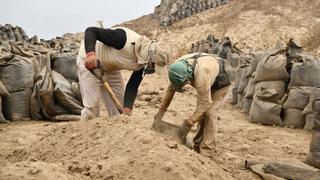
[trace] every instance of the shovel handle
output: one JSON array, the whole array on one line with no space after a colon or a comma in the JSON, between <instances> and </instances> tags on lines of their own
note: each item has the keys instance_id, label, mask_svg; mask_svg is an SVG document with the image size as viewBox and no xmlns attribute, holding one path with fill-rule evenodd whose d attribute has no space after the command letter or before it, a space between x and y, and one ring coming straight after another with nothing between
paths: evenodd
<instances>
[{"instance_id":1,"label":"shovel handle","mask_svg":"<svg viewBox=\"0 0 320 180\"><path fill-rule=\"evenodd\" d=\"M107 81L103 81L103 72L100 60L97 60L97 68L93 70L90 71L94 76L102 82L104 87L107 91L111 97L117 108L120 114L124 113L123 112L123 110L122 106L112 90L110 86Z\"/></svg>"},{"instance_id":2,"label":"shovel handle","mask_svg":"<svg viewBox=\"0 0 320 180\"><path fill-rule=\"evenodd\" d=\"M107 81L103 82L103 85L110 95L117 108L121 115L123 112L123 110L122 106L113 92Z\"/></svg>"}]
</instances>

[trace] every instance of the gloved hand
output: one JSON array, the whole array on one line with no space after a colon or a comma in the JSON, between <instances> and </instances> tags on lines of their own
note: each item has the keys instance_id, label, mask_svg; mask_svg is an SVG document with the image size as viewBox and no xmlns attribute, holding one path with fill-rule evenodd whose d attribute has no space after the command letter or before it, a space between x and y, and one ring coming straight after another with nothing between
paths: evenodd
<instances>
[{"instance_id":1,"label":"gloved hand","mask_svg":"<svg viewBox=\"0 0 320 180\"><path fill-rule=\"evenodd\" d=\"M132 114L132 109L127 107L124 107L123 110L123 114L126 115L131 116Z\"/></svg>"},{"instance_id":2,"label":"gloved hand","mask_svg":"<svg viewBox=\"0 0 320 180\"><path fill-rule=\"evenodd\" d=\"M163 117L166 111L166 110L160 108L156 115L154 116L154 120L162 120Z\"/></svg>"},{"instance_id":3,"label":"gloved hand","mask_svg":"<svg viewBox=\"0 0 320 180\"><path fill-rule=\"evenodd\" d=\"M94 52L90 52L88 53L87 53L85 61L85 63L84 63L86 68L90 71L95 69L96 67L97 69L97 60L96 53Z\"/></svg>"}]
</instances>

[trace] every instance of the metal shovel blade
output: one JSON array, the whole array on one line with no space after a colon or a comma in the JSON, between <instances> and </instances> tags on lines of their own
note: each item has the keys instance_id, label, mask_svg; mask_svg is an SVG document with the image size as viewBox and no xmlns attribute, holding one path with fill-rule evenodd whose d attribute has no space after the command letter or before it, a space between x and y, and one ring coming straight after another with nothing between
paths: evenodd
<instances>
[{"instance_id":1,"label":"metal shovel blade","mask_svg":"<svg viewBox=\"0 0 320 180\"><path fill-rule=\"evenodd\" d=\"M183 143L182 136L182 132L179 126L173 124L160 120L155 120L153 124L153 129L156 131L172 137L177 141L180 143Z\"/></svg>"}]
</instances>

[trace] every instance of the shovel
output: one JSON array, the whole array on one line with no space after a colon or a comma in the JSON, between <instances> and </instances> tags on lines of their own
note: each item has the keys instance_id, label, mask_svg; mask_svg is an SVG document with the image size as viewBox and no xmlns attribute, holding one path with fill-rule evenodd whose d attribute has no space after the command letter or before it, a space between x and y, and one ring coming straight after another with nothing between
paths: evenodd
<instances>
[{"instance_id":1,"label":"shovel","mask_svg":"<svg viewBox=\"0 0 320 180\"><path fill-rule=\"evenodd\" d=\"M182 136L183 136L182 132L179 126L172 124L162 120L154 120L153 125L153 129L156 131L172 137L177 141L182 144L184 144L183 139L182 141Z\"/></svg>"},{"instance_id":2,"label":"shovel","mask_svg":"<svg viewBox=\"0 0 320 180\"><path fill-rule=\"evenodd\" d=\"M97 60L97 68L95 69L90 71L95 77L101 81L104 87L111 97L119 112L121 114L123 113L123 109L121 104L115 95L107 81L104 81L103 78L103 72L100 60Z\"/></svg>"}]
</instances>

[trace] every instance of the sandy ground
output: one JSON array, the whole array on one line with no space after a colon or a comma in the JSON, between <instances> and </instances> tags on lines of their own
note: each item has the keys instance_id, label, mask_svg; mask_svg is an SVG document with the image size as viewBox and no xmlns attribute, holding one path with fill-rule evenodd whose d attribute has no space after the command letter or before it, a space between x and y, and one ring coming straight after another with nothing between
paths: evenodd
<instances>
[{"instance_id":1,"label":"sandy ground","mask_svg":"<svg viewBox=\"0 0 320 180\"><path fill-rule=\"evenodd\" d=\"M276 127L267 127L249 123L246 116L233 106L225 104L219 112L219 126L216 156L212 159L202 156L182 145L178 144L169 137L158 133L152 130L153 116L156 112L163 94L165 85L160 83L160 87L151 85L162 81L155 75L151 75L144 80L135 107L133 115L129 117L120 115L112 118L103 118L80 122L63 122L59 123L43 122L17 122L0 126L0 135L1 141L0 152L0 179L142 179L259 179L259 177L244 168L244 160L288 160L292 159L303 160L308 151L310 135L308 131ZM179 124L192 113L195 107L196 95L192 88L188 88L187 92L176 95L164 119L173 123Z\"/></svg>"},{"instance_id":2,"label":"sandy ground","mask_svg":"<svg viewBox=\"0 0 320 180\"><path fill-rule=\"evenodd\" d=\"M264 160L269 161L292 160L303 160L308 152L308 148L311 135L309 131L276 127L268 127L249 123L246 115L241 113L237 108L226 103L219 111L218 132L216 155L213 159L202 156L171 139L152 130L153 117L158 108L167 83L166 77L159 77L155 75L149 75L143 80L132 116L118 116L107 119L105 110L102 118L81 122L62 122L58 123L35 121L0 124L0 179L132 179L259 179L259 177L244 168L244 160ZM277 41L285 42L292 36L311 52L319 54L320 2L315 0L293 0L272 2L265 0L233 0L230 4L207 11L173 24L170 28L159 27L151 15L122 24L150 37L167 42L172 46L173 57L177 57L187 52L193 42L201 40L209 34L213 34L220 38L224 35L229 36L243 51L248 51L252 48L257 49L264 49L274 46ZM170 122L179 124L191 115L195 108L196 100L196 93L191 87L185 93L176 95L164 119ZM130 74L124 71L126 81Z\"/></svg>"}]
</instances>

